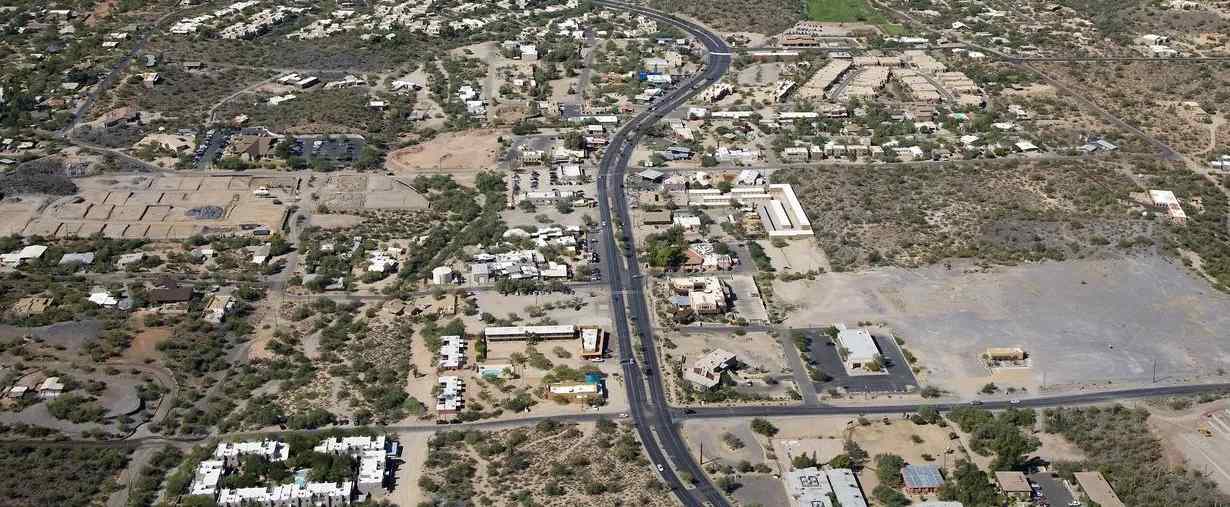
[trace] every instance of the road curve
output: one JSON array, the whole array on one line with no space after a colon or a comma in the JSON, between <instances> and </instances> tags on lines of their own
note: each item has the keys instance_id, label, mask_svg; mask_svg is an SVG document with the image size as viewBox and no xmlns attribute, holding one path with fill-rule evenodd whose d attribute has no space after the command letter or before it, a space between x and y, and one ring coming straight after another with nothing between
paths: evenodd
<instances>
[{"instance_id":1,"label":"road curve","mask_svg":"<svg viewBox=\"0 0 1230 507\"><path fill-rule=\"evenodd\" d=\"M693 23L651 9L608 0L596 0L595 6L632 12L685 31L697 39L708 50L707 64L699 73L686 79L644 111L630 119L612 138L600 161L597 193L602 223L602 237L611 293L613 318L631 413L652 464L659 468L662 478L685 506L727 506L729 502L711 483L697 462L693 460L672 418L663 387L652 375L660 371L653 342L653 334L634 242L630 234L623 237L625 247L622 252L616 240L612 219L617 216L625 231L630 230L632 222L623 184L624 175L632 152L641 137L642 127L652 125L707 87L720 81L732 62L730 48L722 38ZM641 340L645 370L635 363L628 311ZM688 475L696 488L688 490L676 470Z\"/></svg>"}]
</instances>

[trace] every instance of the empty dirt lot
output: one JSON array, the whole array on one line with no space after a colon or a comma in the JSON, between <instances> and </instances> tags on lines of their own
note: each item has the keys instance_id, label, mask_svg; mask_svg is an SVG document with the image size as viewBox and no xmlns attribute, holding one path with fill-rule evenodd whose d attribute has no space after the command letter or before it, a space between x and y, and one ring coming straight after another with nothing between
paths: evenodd
<instances>
[{"instance_id":1,"label":"empty dirt lot","mask_svg":"<svg viewBox=\"0 0 1230 507\"><path fill-rule=\"evenodd\" d=\"M475 176L480 171L493 169L500 153L499 137L511 135L509 131L496 129L479 129L462 132L442 134L427 142L392 152L387 158L386 169L397 173L402 176L415 176L421 174L452 174L460 184L471 185Z\"/></svg>"},{"instance_id":2,"label":"empty dirt lot","mask_svg":"<svg viewBox=\"0 0 1230 507\"><path fill-rule=\"evenodd\" d=\"M967 265L954 265L952 271L939 266L912 270L890 268L858 273L833 273L779 287L777 296L796 307L786 324L792 327L805 327L835 322L880 321L893 328L928 371L931 383L969 395L990 378L979 357L988 346L1022 346L1031 355L1034 367L1023 375L1033 384L1045 383L1052 388L1151 382L1154 366L1161 381L1191 380L1196 375L1215 376L1230 358L1230 348L1220 338L1230 326L1230 296L1213 291L1206 283L1192 277L1181 267L1161 257L1145 256L1112 260L1055 262L980 270Z\"/></svg>"}]
</instances>

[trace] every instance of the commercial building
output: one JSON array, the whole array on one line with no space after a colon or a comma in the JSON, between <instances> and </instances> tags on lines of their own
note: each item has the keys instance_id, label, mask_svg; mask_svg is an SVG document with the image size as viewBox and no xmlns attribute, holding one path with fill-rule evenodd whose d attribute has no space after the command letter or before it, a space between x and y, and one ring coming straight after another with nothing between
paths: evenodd
<instances>
[{"instance_id":1,"label":"commercial building","mask_svg":"<svg viewBox=\"0 0 1230 507\"><path fill-rule=\"evenodd\" d=\"M786 483L787 492L792 500L791 504L800 507L867 507L867 503L853 471L849 469L840 469L820 470L814 467L790 470L784 474L783 479Z\"/></svg>"},{"instance_id":2,"label":"commercial building","mask_svg":"<svg viewBox=\"0 0 1230 507\"><path fill-rule=\"evenodd\" d=\"M594 360L601 360L605 355L605 351L607 343L607 335L602 329L596 328L581 328L581 357L585 359Z\"/></svg>"},{"instance_id":3,"label":"commercial building","mask_svg":"<svg viewBox=\"0 0 1230 507\"><path fill-rule=\"evenodd\" d=\"M687 307L699 314L716 314L725 313L729 307L730 289L725 282L715 276L695 276L674 278L670 280L671 288L677 295L671 299L676 307Z\"/></svg>"},{"instance_id":4,"label":"commercial building","mask_svg":"<svg viewBox=\"0 0 1230 507\"><path fill-rule=\"evenodd\" d=\"M698 359L688 368L684 372L684 379L698 387L705 389L710 389L718 385L721 380L721 373L735 366L736 356L732 353L719 348Z\"/></svg>"},{"instance_id":5,"label":"commercial building","mask_svg":"<svg viewBox=\"0 0 1230 507\"><path fill-rule=\"evenodd\" d=\"M723 193L718 189L691 189L687 191L688 206L711 207L720 207L729 206L732 201L744 206L753 206L759 215L768 236L773 238L780 237L784 238L808 236L814 235L811 222L790 184L771 184L760 186L737 186L727 193Z\"/></svg>"},{"instance_id":6,"label":"commercial building","mask_svg":"<svg viewBox=\"0 0 1230 507\"><path fill-rule=\"evenodd\" d=\"M1075 472L1074 477L1081 489L1085 494L1091 500L1101 507L1125 507L1125 505L1116 494L1101 472L1093 471L1087 471L1083 472Z\"/></svg>"},{"instance_id":7,"label":"commercial building","mask_svg":"<svg viewBox=\"0 0 1230 507\"><path fill-rule=\"evenodd\" d=\"M539 340L552 340L573 339L577 338L577 327L573 325L554 325L552 326L525 326L491 327L484 329L483 334L486 339L492 341Z\"/></svg>"},{"instance_id":8,"label":"commercial building","mask_svg":"<svg viewBox=\"0 0 1230 507\"><path fill-rule=\"evenodd\" d=\"M906 492L917 495L930 494L936 493L940 487L945 483L939 467L935 465L926 464L924 465L906 465L901 471L904 483L904 488Z\"/></svg>"},{"instance_id":9,"label":"commercial building","mask_svg":"<svg viewBox=\"0 0 1230 507\"><path fill-rule=\"evenodd\" d=\"M1011 471L996 471L994 474L996 483L1003 494L1011 498L1018 500L1029 500L1033 494L1033 489L1024 473Z\"/></svg>"},{"instance_id":10,"label":"commercial building","mask_svg":"<svg viewBox=\"0 0 1230 507\"><path fill-rule=\"evenodd\" d=\"M805 83L799 88L799 96L803 98L818 98L827 97L830 90L851 67L851 62L847 60L832 60L820 69Z\"/></svg>"},{"instance_id":11,"label":"commercial building","mask_svg":"<svg viewBox=\"0 0 1230 507\"><path fill-rule=\"evenodd\" d=\"M559 397L579 401L583 401L598 397L604 396L604 391L600 383L576 382L558 382L560 383L549 384L548 387L552 397Z\"/></svg>"},{"instance_id":12,"label":"commercial building","mask_svg":"<svg viewBox=\"0 0 1230 507\"><path fill-rule=\"evenodd\" d=\"M880 352L874 340L868 331L862 328L849 329L843 324L837 324L838 333L836 339L836 343L844 365L848 371L865 370L868 365L876 361L880 356Z\"/></svg>"}]
</instances>

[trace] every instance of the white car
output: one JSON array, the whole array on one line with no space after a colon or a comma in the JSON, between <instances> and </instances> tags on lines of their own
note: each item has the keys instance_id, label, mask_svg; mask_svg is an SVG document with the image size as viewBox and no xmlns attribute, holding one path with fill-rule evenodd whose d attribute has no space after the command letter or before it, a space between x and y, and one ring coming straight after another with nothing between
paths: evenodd
<instances>
[{"instance_id":1,"label":"white car","mask_svg":"<svg viewBox=\"0 0 1230 507\"><path fill-rule=\"evenodd\" d=\"M664 469L663 465L659 464L657 465L657 469L659 472L663 472L664 470Z\"/></svg>"}]
</instances>

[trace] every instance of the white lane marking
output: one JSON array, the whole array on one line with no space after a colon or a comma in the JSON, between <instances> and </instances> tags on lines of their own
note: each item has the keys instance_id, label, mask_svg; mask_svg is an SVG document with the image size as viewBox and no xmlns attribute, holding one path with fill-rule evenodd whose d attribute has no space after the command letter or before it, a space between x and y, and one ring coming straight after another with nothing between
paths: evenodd
<instances>
[{"instance_id":1,"label":"white lane marking","mask_svg":"<svg viewBox=\"0 0 1230 507\"><path fill-rule=\"evenodd\" d=\"M723 56L731 56L734 54L730 52L711 52L710 55Z\"/></svg>"}]
</instances>

